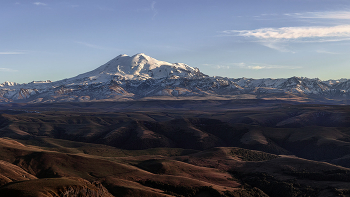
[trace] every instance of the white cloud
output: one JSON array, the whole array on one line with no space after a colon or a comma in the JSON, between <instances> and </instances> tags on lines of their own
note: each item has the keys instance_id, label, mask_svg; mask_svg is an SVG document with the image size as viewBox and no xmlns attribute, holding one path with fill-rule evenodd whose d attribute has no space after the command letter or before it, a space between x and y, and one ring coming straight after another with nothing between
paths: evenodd
<instances>
[{"instance_id":1,"label":"white cloud","mask_svg":"<svg viewBox=\"0 0 350 197\"><path fill-rule=\"evenodd\" d=\"M6 68L0 68L0 72L17 72L17 70Z\"/></svg>"},{"instance_id":2,"label":"white cloud","mask_svg":"<svg viewBox=\"0 0 350 197\"><path fill-rule=\"evenodd\" d=\"M153 1L151 5L151 9L153 13L153 14L152 21L158 13L158 12L155 7L156 1Z\"/></svg>"},{"instance_id":3,"label":"white cloud","mask_svg":"<svg viewBox=\"0 0 350 197\"><path fill-rule=\"evenodd\" d=\"M35 2L32 4L39 6L46 6L47 4L40 2Z\"/></svg>"},{"instance_id":4,"label":"white cloud","mask_svg":"<svg viewBox=\"0 0 350 197\"><path fill-rule=\"evenodd\" d=\"M262 62L261 64L255 63L248 64L241 62L243 63L236 63L232 64L234 65L241 68L254 70L269 69L299 69L303 67L297 66L291 66L275 65L263 64Z\"/></svg>"},{"instance_id":5,"label":"white cloud","mask_svg":"<svg viewBox=\"0 0 350 197\"><path fill-rule=\"evenodd\" d=\"M87 47L98 49L106 49L104 47L92 44L89 43L76 41L75 43L83 45Z\"/></svg>"},{"instance_id":6,"label":"white cloud","mask_svg":"<svg viewBox=\"0 0 350 197\"><path fill-rule=\"evenodd\" d=\"M266 67L260 66L253 66L251 67L250 68L250 69L257 70L264 69Z\"/></svg>"},{"instance_id":7,"label":"white cloud","mask_svg":"<svg viewBox=\"0 0 350 197\"><path fill-rule=\"evenodd\" d=\"M292 51L285 46L284 43L279 42L275 41L260 41L259 43L262 45L275 50L282 52L289 52L294 53L296 52Z\"/></svg>"},{"instance_id":8,"label":"white cloud","mask_svg":"<svg viewBox=\"0 0 350 197\"><path fill-rule=\"evenodd\" d=\"M346 11L336 11L314 12L284 14L285 16L295 18L293 19L305 22L305 19L314 19L306 21L316 22L319 24L328 24L333 23L333 25L311 26L298 26L294 27L290 26L273 28L263 28L248 30L230 30L222 31L220 36L238 36L246 38L253 42L255 42L272 49L282 52L289 52L296 53L288 48L291 43L317 43L346 41L350 41L350 23L346 20L350 20L350 11L344 10ZM327 51L318 51L318 53L335 54ZM264 13L260 16L266 16Z\"/></svg>"},{"instance_id":9,"label":"white cloud","mask_svg":"<svg viewBox=\"0 0 350 197\"><path fill-rule=\"evenodd\" d=\"M221 65L216 65L215 68L220 69L229 69L230 67L229 66Z\"/></svg>"},{"instance_id":10,"label":"white cloud","mask_svg":"<svg viewBox=\"0 0 350 197\"><path fill-rule=\"evenodd\" d=\"M150 6L150 7L141 8L137 9L137 12L149 12L153 13L152 18L152 20L154 20L156 16L158 13L158 12L155 6L156 5L156 1L152 1L152 2Z\"/></svg>"},{"instance_id":11,"label":"white cloud","mask_svg":"<svg viewBox=\"0 0 350 197\"><path fill-rule=\"evenodd\" d=\"M300 13L284 14L287 16L296 17L294 18L319 19L346 19L346 20L350 19L350 11L328 11L324 12L312 12Z\"/></svg>"},{"instance_id":12,"label":"white cloud","mask_svg":"<svg viewBox=\"0 0 350 197\"><path fill-rule=\"evenodd\" d=\"M319 53L328 54L337 55L341 53L338 53L334 52L323 50L318 50L315 52Z\"/></svg>"},{"instance_id":13,"label":"white cloud","mask_svg":"<svg viewBox=\"0 0 350 197\"><path fill-rule=\"evenodd\" d=\"M10 52L0 52L0 55L13 55L24 54L26 53L20 52L8 51Z\"/></svg>"},{"instance_id":14,"label":"white cloud","mask_svg":"<svg viewBox=\"0 0 350 197\"><path fill-rule=\"evenodd\" d=\"M288 44L291 42L301 43L314 42L334 42L345 41L350 40L350 25L339 25L337 26L316 26L294 27L268 28L263 28L252 30L228 30L221 32L227 36L239 36L253 39L252 41L260 43L262 45L281 52L290 52L294 53L295 52L287 48Z\"/></svg>"},{"instance_id":15,"label":"white cloud","mask_svg":"<svg viewBox=\"0 0 350 197\"><path fill-rule=\"evenodd\" d=\"M229 34L238 34L238 36L250 37L254 37L260 39L285 39L289 40L293 39L314 38L338 38L336 37L345 38L343 37L350 38L350 25L340 25L336 26L328 27L320 26L298 27L293 27L271 28L264 28L252 30L227 30L222 33Z\"/></svg>"},{"instance_id":16,"label":"white cloud","mask_svg":"<svg viewBox=\"0 0 350 197\"><path fill-rule=\"evenodd\" d=\"M230 66L226 65L220 65L208 64L204 64L202 65L207 66L217 69L230 69Z\"/></svg>"}]
</instances>

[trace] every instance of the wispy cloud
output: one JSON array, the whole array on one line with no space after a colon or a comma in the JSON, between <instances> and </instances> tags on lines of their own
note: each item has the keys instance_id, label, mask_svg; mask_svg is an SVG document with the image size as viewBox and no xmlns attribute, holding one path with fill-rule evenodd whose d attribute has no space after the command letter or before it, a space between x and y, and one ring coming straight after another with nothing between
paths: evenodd
<instances>
[{"instance_id":1,"label":"wispy cloud","mask_svg":"<svg viewBox=\"0 0 350 197\"><path fill-rule=\"evenodd\" d=\"M259 39L278 39L276 40L284 39L289 40L293 39L314 38L345 38L343 37L350 38L350 25L339 25L337 26L328 27L322 26L296 27L269 28L264 28L252 30L227 30L222 33L229 34L235 34L239 36L249 37L253 37Z\"/></svg>"},{"instance_id":2,"label":"wispy cloud","mask_svg":"<svg viewBox=\"0 0 350 197\"><path fill-rule=\"evenodd\" d=\"M303 67L297 66L292 66L276 65L272 65L260 63L253 63L249 64L245 63L241 62L243 63L234 63L233 65L241 68L254 70L269 69L299 69Z\"/></svg>"},{"instance_id":3,"label":"wispy cloud","mask_svg":"<svg viewBox=\"0 0 350 197\"><path fill-rule=\"evenodd\" d=\"M269 48L282 52L288 52L295 53L295 52L289 49L288 48L285 43L277 41L269 40L262 40L258 42L260 43L260 44Z\"/></svg>"},{"instance_id":4,"label":"wispy cloud","mask_svg":"<svg viewBox=\"0 0 350 197\"><path fill-rule=\"evenodd\" d=\"M152 1L151 5L149 7L145 7L140 9L137 9L138 12L151 12L153 13L152 18L153 21L158 13L158 11L155 6L156 5L156 1Z\"/></svg>"},{"instance_id":5,"label":"wispy cloud","mask_svg":"<svg viewBox=\"0 0 350 197\"><path fill-rule=\"evenodd\" d=\"M350 18L350 11L328 11L324 12L312 12L300 13L284 14L287 16L296 17L294 18L319 19L344 19L349 20Z\"/></svg>"},{"instance_id":6,"label":"wispy cloud","mask_svg":"<svg viewBox=\"0 0 350 197\"><path fill-rule=\"evenodd\" d=\"M325 54L337 55L342 53L338 53L324 50L318 50L315 52Z\"/></svg>"},{"instance_id":7,"label":"wispy cloud","mask_svg":"<svg viewBox=\"0 0 350 197\"><path fill-rule=\"evenodd\" d=\"M158 13L157 9L155 8L156 2L157 1L153 1L151 5L151 10L153 13L152 21L153 19L154 21L154 19Z\"/></svg>"},{"instance_id":8,"label":"wispy cloud","mask_svg":"<svg viewBox=\"0 0 350 197\"><path fill-rule=\"evenodd\" d=\"M207 66L217 69L230 69L230 66L226 65L218 65L214 64L216 65L212 64L204 64L202 65Z\"/></svg>"},{"instance_id":9,"label":"wispy cloud","mask_svg":"<svg viewBox=\"0 0 350 197\"><path fill-rule=\"evenodd\" d=\"M4 52L0 52L0 55L13 55L26 54L23 52L9 51L8 51Z\"/></svg>"},{"instance_id":10,"label":"wispy cloud","mask_svg":"<svg viewBox=\"0 0 350 197\"><path fill-rule=\"evenodd\" d=\"M0 72L17 72L17 70L6 68L0 68Z\"/></svg>"},{"instance_id":11,"label":"wispy cloud","mask_svg":"<svg viewBox=\"0 0 350 197\"><path fill-rule=\"evenodd\" d=\"M329 42L350 41L350 24L348 20L350 20L350 10L343 10L341 11L308 12L300 13L288 13L280 16L289 17L293 20L305 22L305 19L311 19L307 20L307 24L314 23L323 24L319 26L312 26L308 25L302 26L291 26L272 28L263 28L248 30L227 30L221 32L221 36L236 36L243 37L250 40L252 42L256 42L269 48L283 52L290 52L295 53L289 47L291 43L318 43ZM332 23L334 25L328 25ZM264 14L260 16L265 16Z\"/></svg>"},{"instance_id":12,"label":"wispy cloud","mask_svg":"<svg viewBox=\"0 0 350 197\"><path fill-rule=\"evenodd\" d=\"M290 52L294 53L294 51L288 49L288 45L292 42L296 43L319 42L334 42L345 41L350 40L350 25L339 25L335 26L315 26L293 27L269 28L263 28L251 30L227 30L222 32L223 35L230 36L239 36L252 39L251 41L260 43L262 45L281 52Z\"/></svg>"},{"instance_id":13,"label":"wispy cloud","mask_svg":"<svg viewBox=\"0 0 350 197\"><path fill-rule=\"evenodd\" d=\"M269 69L290 69L288 70L295 69L299 69L303 67L297 66L291 66L279 65L275 65L260 63L246 63L242 62L240 63L232 63L228 65L207 64L203 64L203 66L208 66L212 68L219 69L229 69L233 67L238 67L244 69L256 70Z\"/></svg>"},{"instance_id":14,"label":"wispy cloud","mask_svg":"<svg viewBox=\"0 0 350 197\"><path fill-rule=\"evenodd\" d=\"M230 67L231 66L219 65L218 65L213 66L217 69L229 69Z\"/></svg>"},{"instance_id":15,"label":"wispy cloud","mask_svg":"<svg viewBox=\"0 0 350 197\"><path fill-rule=\"evenodd\" d=\"M32 4L39 6L46 6L48 4L40 2L39 2L35 2Z\"/></svg>"}]
</instances>

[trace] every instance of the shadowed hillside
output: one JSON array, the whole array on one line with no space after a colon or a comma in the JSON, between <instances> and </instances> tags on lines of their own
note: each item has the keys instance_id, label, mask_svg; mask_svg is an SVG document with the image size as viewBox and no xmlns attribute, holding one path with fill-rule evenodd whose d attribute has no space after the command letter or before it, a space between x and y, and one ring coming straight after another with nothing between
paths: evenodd
<instances>
[{"instance_id":1,"label":"shadowed hillside","mask_svg":"<svg viewBox=\"0 0 350 197\"><path fill-rule=\"evenodd\" d=\"M282 103L281 102L238 101L208 101L156 102L152 101L111 103L66 103L23 105L14 104L4 106L0 118L0 195L37 196L46 195L50 196L78 195L83 193L88 196L173 196L282 196L344 196L350 192L349 146L350 140L348 127L350 123L350 110L348 106ZM27 188L36 188L33 192Z\"/></svg>"}]
</instances>

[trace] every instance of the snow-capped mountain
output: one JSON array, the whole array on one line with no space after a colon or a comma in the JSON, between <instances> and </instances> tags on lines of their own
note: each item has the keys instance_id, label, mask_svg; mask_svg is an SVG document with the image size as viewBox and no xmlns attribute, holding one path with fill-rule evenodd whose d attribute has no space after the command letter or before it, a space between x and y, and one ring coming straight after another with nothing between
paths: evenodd
<instances>
[{"instance_id":1,"label":"snow-capped mountain","mask_svg":"<svg viewBox=\"0 0 350 197\"><path fill-rule=\"evenodd\" d=\"M13 82L5 82L0 85L0 102L54 102L77 101L87 101L111 99L137 99L152 96L201 96L212 95L216 96L231 95L250 94L259 97L265 97L270 95L279 96L293 95L302 97L337 98L346 98L350 96L350 80L345 79L322 81L318 79L312 79L300 77L293 77L285 79L262 79L240 78L236 79L221 77L211 77L200 72L198 68L194 68L182 63L169 63L164 61L160 61L141 53L133 56L120 55L103 65L89 72L81 74L75 77L54 82L48 81L35 81L25 84L20 84Z\"/></svg>"},{"instance_id":2,"label":"snow-capped mountain","mask_svg":"<svg viewBox=\"0 0 350 197\"><path fill-rule=\"evenodd\" d=\"M202 75L197 68L193 68L185 64L181 63L174 63L174 64L162 61L159 61L142 53L135 55L131 57L124 54L118 56L105 64L101 66L96 69L86 73L81 74L75 77L57 82L58 84L62 83L64 84L68 83L71 84L88 85L102 83L108 83L112 80L117 81L124 80L139 80L143 81L149 79L161 79L166 78L170 79L185 78L198 77L202 76Z\"/></svg>"}]
</instances>

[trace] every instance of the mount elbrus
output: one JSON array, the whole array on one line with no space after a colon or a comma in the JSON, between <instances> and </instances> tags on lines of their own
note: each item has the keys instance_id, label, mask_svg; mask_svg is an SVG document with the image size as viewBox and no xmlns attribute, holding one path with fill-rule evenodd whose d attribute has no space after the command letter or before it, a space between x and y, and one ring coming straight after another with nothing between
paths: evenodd
<instances>
[{"instance_id":1,"label":"mount elbrus","mask_svg":"<svg viewBox=\"0 0 350 197\"><path fill-rule=\"evenodd\" d=\"M142 53L132 56L120 55L103 65L94 70L79 75L75 77L54 82L49 81L35 81L25 84L21 84L6 81L0 85L0 102L56 102L79 101L110 100L129 100L138 99L146 97L165 96L171 97L214 96L251 95L250 98L279 97L284 97L315 98L321 99L326 98L345 98L349 97L350 81L346 79L322 81L318 79L313 79L301 77L293 77L285 79L263 79L241 78L211 77L200 72L198 68L194 68L182 63L170 63L163 61L159 61Z\"/></svg>"}]
</instances>

